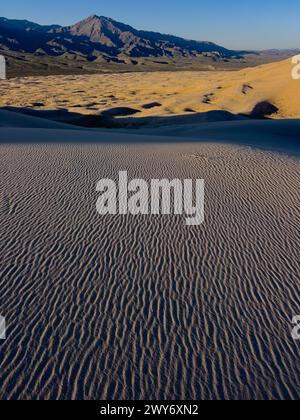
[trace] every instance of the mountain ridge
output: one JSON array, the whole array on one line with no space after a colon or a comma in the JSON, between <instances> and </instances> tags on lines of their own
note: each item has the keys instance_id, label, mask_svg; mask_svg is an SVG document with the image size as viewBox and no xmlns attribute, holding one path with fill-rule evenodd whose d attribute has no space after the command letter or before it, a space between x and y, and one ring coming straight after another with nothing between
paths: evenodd
<instances>
[{"instance_id":1,"label":"mountain ridge","mask_svg":"<svg viewBox=\"0 0 300 420\"><path fill-rule=\"evenodd\" d=\"M106 53L116 57L120 55L131 57L155 57L194 56L204 53L211 53L221 57L231 57L238 56L239 52L233 51L208 41L195 41L157 32L138 30L129 25L114 20L104 16L92 15L70 26L50 25L42 25L26 20L12 20L5 18L0 18L0 48L26 53L34 53L38 50L43 50L46 54L55 56L70 52L79 53L90 57L98 53Z\"/></svg>"},{"instance_id":2,"label":"mountain ridge","mask_svg":"<svg viewBox=\"0 0 300 420\"><path fill-rule=\"evenodd\" d=\"M55 25L43 25L27 20L19 20L0 17L0 54L6 58L8 77L33 76L43 76L63 74L85 74L107 72L181 71L188 70L197 71L234 70L280 60L288 56L289 52L277 53L271 52L239 51L231 50L209 41L199 41L186 39L173 35L136 29L131 26L108 17L100 16L94 14L74 24L67 26Z\"/></svg>"}]
</instances>

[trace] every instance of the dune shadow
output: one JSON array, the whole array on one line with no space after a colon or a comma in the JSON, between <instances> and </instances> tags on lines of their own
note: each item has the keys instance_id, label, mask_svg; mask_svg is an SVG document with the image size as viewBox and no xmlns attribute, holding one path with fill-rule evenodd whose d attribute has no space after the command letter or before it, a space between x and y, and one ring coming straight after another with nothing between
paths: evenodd
<instances>
[{"instance_id":1,"label":"dune shadow","mask_svg":"<svg viewBox=\"0 0 300 420\"><path fill-rule=\"evenodd\" d=\"M161 116L134 117L118 119L117 122L121 122L123 127L132 128L143 128L147 127L152 128L166 126L176 126L174 125L188 126L192 124L201 124L219 122L232 121L236 121L249 120L250 118L245 115L234 114L230 112L222 110L216 110L204 112L198 112L187 109L184 110L189 113L187 114Z\"/></svg>"},{"instance_id":2,"label":"dune shadow","mask_svg":"<svg viewBox=\"0 0 300 420\"><path fill-rule=\"evenodd\" d=\"M14 107L2 107L3 110L38 118L53 121L60 123L68 124L86 128L116 128L120 125L115 123L115 118L125 116L133 115L141 111L132 108L124 107L118 107L109 109L98 114L84 114L77 112L72 112L67 109L63 108L52 110L38 110L30 108Z\"/></svg>"},{"instance_id":3,"label":"dune shadow","mask_svg":"<svg viewBox=\"0 0 300 420\"><path fill-rule=\"evenodd\" d=\"M136 117L132 115L138 115L141 111L137 109L126 107L116 107L94 114L83 114L79 112L72 112L67 109L63 108L52 110L38 110L30 108L14 107L1 107L1 109L8 111L33 117L86 128L133 128L155 127L179 125L199 124L213 122L229 121L248 120L250 116L242 115L237 115L224 110L209 111L200 113L196 112L189 114L158 116Z\"/></svg>"},{"instance_id":4,"label":"dune shadow","mask_svg":"<svg viewBox=\"0 0 300 420\"><path fill-rule=\"evenodd\" d=\"M219 122L248 120L250 119L263 120L267 119L278 112L278 108L268 101L264 101L255 105L252 111L247 114L234 114L225 110L214 110L202 112L197 112L191 109L187 108L183 111L183 114L139 117L137 114L141 113L141 110L128 107L113 107L97 113L87 114L71 111L65 108L60 108L53 110L25 108L19 107L5 107L1 109L13 112L66 124L87 128L128 128L159 127L167 125L173 126ZM149 109L162 106L160 103L155 102L142 105L141 109Z\"/></svg>"},{"instance_id":5,"label":"dune shadow","mask_svg":"<svg viewBox=\"0 0 300 420\"><path fill-rule=\"evenodd\" d=\"M140 111L130 108L114 108L95 115L85 115L64 109L50 110L36 110L25 108L6 107L0 109L0 126L10 128L24 128L20 135L23 143L58 143L62 142L73 143L91 142L102 143L180 143L184 142L195 143L205 142L234 144L259 148L265 150L278 151L299 157L300 153L300 120L277 120L259 117L255 119L245 115L236 115L223 110L179 115L139 117L133 116ZM8 135L6 130L5 135L0 136L0 143L16 142L14 134ZM41 136L40 128L48 129L47 136ZM55 135L50 133L59 130ZM263 111L266 109L264 104Z\"/></svg>"}]
</instances>

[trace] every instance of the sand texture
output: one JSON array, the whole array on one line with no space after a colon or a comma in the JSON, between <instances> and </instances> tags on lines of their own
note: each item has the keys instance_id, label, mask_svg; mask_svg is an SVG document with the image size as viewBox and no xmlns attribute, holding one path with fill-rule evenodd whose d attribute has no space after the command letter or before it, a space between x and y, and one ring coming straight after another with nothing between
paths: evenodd
<instances>
[{"instance_id":1,"label":"sand texture","mask_svg":"<svg viewBox=\"0 0 300 420\"><path fill-rule=\"evenodd\" d=\"M0 248L0 313L8 320L7 340L1 344L0 377L0 398L41 399L230 399L300 399L300 381L299 344L291 338L291 318L299 312L299 198L300 163L298 157L234 144L195 141L187 137L185 142L172 143L170 137L155 139L153 135L136 137L125 134L65 130L60 127L29 128L31 117L22 122L16 117L15 122L28 128L0 128ZM206 182L206 217L203 226L187 228L181 216L99 216L96 211L96 183L103 177L117 178L118 170L128 170L130 178L204 178ZM70 136L78 143L63 144ZM272 127L267 137L272 140Z\"/></svg>"}]
</instances>

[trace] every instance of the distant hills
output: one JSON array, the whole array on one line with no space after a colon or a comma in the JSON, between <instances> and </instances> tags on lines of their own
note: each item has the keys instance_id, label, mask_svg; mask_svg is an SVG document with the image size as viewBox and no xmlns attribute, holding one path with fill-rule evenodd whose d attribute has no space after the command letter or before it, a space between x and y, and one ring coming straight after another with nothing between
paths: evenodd
<instances>
[{"instance_id":1,"label":"distant hills","mask_svg":"<svg viewBox=\"0 0 300 420\"><path fill-rule=\"evenodd\" d=\"M8 62L8 70L12 76L39 74L80 73L106 71L127 71L193 69L238 68L249 62L247 51L233 51L212 42L189 40L174 36L153 32L137 30L130 26L106 17L93 15L71 26L49 25L45 26L25 20L12 20L0 17L0 53L6 55Z\"/></svg>"},{"instance_id":2,"label":"distant hills","mask_svg":"<svg viewBox=\"0 0 300 420\"><path fill-rule=\"evenodd\" d=\"M262 53L270 56L279 57L282 59L296 55L300 54L300 48L295 48L297 49L274 49L264 50Z\"/></svg>"}]
</instances>

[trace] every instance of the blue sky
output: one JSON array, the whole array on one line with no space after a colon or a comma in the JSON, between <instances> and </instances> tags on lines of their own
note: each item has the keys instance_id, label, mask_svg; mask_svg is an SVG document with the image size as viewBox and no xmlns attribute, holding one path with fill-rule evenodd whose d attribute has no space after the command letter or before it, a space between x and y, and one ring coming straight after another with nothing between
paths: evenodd
<instances>
[{"instance_id":1,"label":"blue sky","mask_svg":"<svg viewBox=\"0 0 300 420\"><path fill-rule=\"evenodd\" d=\"M44 24L55 23L65 25L74 23L92 14L104 15L129 24L139 29L153 30L177 35L192 39L213 41L229 48L245 49L288 48L300 47L300 0L162 0L67 0L1 0L0 16L19 19L26 19Z\"/></svg>"}]
</instances>

